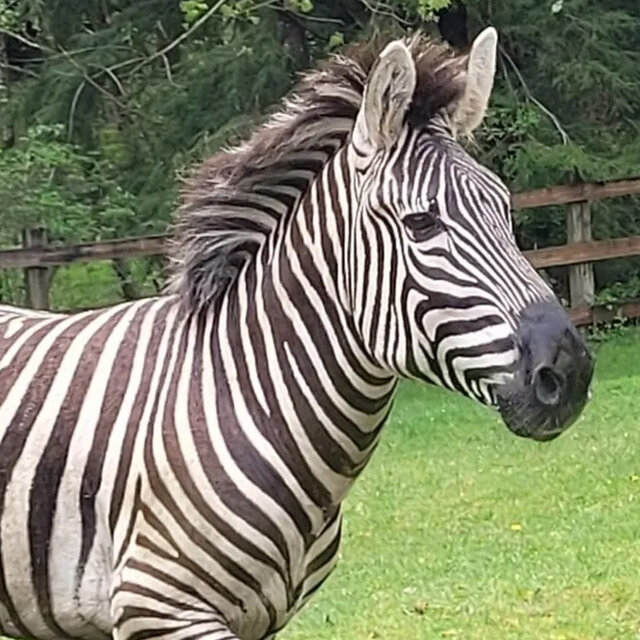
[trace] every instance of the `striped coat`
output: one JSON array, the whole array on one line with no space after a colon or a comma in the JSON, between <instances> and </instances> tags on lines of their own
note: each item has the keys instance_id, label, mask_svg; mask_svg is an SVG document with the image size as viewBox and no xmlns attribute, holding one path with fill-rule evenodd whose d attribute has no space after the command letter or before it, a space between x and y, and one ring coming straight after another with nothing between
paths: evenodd
<instances>
[{"instance_id":1,"label":"striped coat","mask_svg":"<svg viewBox=\"0 0 640 640\"><path fill-rule=\"evenodd\" d=\"M0 308L0 632L14 637L47 639L113 637L117 640L265 640L273 637L331 573L338 551L342 500L374 452L401 376L437 384L497 408L512 432L543 441L555 437L573 422L584 406L593 367L590 354L552 293L518 251L512 233L508 193L498 178L472 160L455 140L478 125L486 109L495 70L496 34L491 28L478 36L468 56L455 56L445 47L420 38L389 43L376 58L365 51L337 60L307 78L286 105L242 147L218 154L205 164L186 187L177 221L172 285L165 296L69 316Z\"/></svg>"}]
</instances>

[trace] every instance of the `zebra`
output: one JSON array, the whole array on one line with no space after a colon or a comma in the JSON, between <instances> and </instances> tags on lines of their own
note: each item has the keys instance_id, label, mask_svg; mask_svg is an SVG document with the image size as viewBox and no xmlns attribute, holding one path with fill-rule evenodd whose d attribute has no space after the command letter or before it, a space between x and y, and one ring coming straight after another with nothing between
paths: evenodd
<instances>
[{"instance_id":1,"label":"zebra","mask_svg":"<svg viewBox=\"0 0 640 640\"><path fill-rule=\"evenodd\" d=\"M460 143L483 121L495 75L497 33L488 27L463 55L421 35L353 50L305 76L280 108L240 146L214 155L186 181L175 224L170 286L164 295L71 315L0 308L0 631L8 636L42 640L67 638L131 640L271 640L326 580L337 562L343 500L376 448L400 378L438 385L498 409L513 433L543 441L555 437L577 419L586 402L593 369L592 356L550 289L519 252L514 239L508 190L497 176L471 158Z\"/></svg>"}]
</instances>

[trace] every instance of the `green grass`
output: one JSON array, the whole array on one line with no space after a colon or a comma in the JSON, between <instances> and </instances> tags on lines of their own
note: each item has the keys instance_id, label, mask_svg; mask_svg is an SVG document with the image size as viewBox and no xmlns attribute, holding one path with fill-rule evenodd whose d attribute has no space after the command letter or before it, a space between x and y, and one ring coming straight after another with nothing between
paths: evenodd
<instances>
[{"instance_id":1,"label":"green grass","mask_svg":"<svg viewBox=\"0 0 640 640\"><path fill-rule=\"evenodd\" d=\"M318 594L282 635L282 640L414 640L434 638L494 639L640 639L640 330L635 329L599 346L593 400L579 421L562 437L546 445L513 437L492 412L454 395L409 384L402 388L392 417L376 456L347 499L345 531L339 566Z\"/></svg>"}]
</instances>

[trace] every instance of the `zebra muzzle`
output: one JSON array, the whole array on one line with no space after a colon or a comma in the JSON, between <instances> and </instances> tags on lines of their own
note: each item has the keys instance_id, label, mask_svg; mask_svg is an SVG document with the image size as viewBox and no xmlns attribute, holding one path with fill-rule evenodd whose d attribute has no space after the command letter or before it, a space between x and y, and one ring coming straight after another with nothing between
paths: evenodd
<instances>
[{"instance_id":1,"label":"zebra muzzle","mask_svg":"<svg viewBox=\"0 0 640 640\"><path fill-rule=\"evenodd\" d=\"M584 341L559 303L552 301L537 304L525 310L521 317L519 333L520 357L516 374L508 383L500 387L496 393L497 406L505 423L514 434L543 441L551 440L567 429L578 418L590 397L589 389L594 369L594 361Z\"/></svg>"}]
</instances>

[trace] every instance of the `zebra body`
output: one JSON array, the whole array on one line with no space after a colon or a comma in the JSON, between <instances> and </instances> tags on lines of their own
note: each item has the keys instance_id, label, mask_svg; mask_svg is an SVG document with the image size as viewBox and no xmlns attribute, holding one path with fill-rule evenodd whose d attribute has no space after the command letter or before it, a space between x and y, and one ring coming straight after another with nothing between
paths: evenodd
<instances>
[{"instance_id":1,"label":"zebra body","mask_svg":"<svg viewBox=\"0 0 640 640\"><path fill-rule=\"evenodd\" d=\"M193 635L220 627L220 616L240 638L262 638L282 627L333 568L340 535L340 504L347 490L369 458L391 404L395 381L376 367L361 353L351 370L344 362L355 355L340 351L337 336L328 336L321 318L306 318L296 339L294 309L277 308L285 286L278 276L255 269L243 272L215 313L188 313L177 297L152 299L67 317L5 309L0 317L0 346L2 443L17 457L2 468L2 551L4 578L0 599L5 605L0 618L4 634L41 638L98 637L111 633L116 620L127 637L148 622L131 602L143 601L169 626L187 627ZM247 294L259 279L271 312L249 307ZM320 344L320 336L303 334L316 328L334 348L323 355L305 353L304 344ZM330 388L338 378L351 376L352 395L345 399ZM185 609L184 588L196 581L191 604ZM321 388L332 396L322 407L313 405ZM322 360L326 366L313 372L305 369ZM176 416L176 406L190 409Z\"/></svg>"},{"instance_id":2,"label":"zebra body","mask_svg":"<svg viewBox=\"0 0 640 640\"><path fill-rule=\"evenodd\" d=\"M255 367L240 371L230 347L243 340L224 319L228 312L222 308L217 328L211 319L188 318L175 298L158 298L69 317L30 317L6 310L0 318L0 343L2 444L16 455L11 461L2 448L2 557L1 626L3 634L42 638L105 637L134 600L160 599L178 626L188 619L194 633L219 626L220 614L241 638L261 638L283 625L333 565L340 530L339 501L352 479L332 470L333 482L319 486L294 477L282 460L283 453L263 438L272 428L269 406L247 407L244 422L239 421L242 387L227 383L235 376L249 386ZM179 396L190 395L190 415L177 420L167 395ZM183 350L185 343L201 344L211 338L211 356L203 355L197 367L184 356L207 350ZM192 609L185 609L183 587L195 581L207 600L193 594ZM302 423L289 430L301 450L312 445ZM171 606L173 589L181 607ZM251 468L238 468L238 457ZM224 331L225 341L218 342L217 332ZM274 494L274 475L281 486ZM233 435L243 431L243 443Z\"/></svg>"},{"instance_id":3,"label":"zebra body","mask_svg":"<svg viewBox=\"0 0 640 640\"><path fill-rule=\"evenodd\" d=\"M480 35L468 58L456 58L434 45L391 43L372 66L344 60L305 81L301 95L244 147L215 157L186 192L177 231L176 272L171 294L70 317L0 308L0 630L8 636L43 639L113 637L117 640L261 640L273 637L326 579L335 564L341 527L340 505L375 449L400 376L437 384L498 408L513 432L539 439L555 438L582 410L591 374L591 358L551 293L516 248L510 228L509 193L495 176L472 160L455 142L455 131L475 128L486 106L495 67L495 32ZM413 119L429 115L418 127Z\"/></svg>"}]
</instances>

